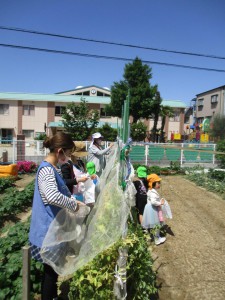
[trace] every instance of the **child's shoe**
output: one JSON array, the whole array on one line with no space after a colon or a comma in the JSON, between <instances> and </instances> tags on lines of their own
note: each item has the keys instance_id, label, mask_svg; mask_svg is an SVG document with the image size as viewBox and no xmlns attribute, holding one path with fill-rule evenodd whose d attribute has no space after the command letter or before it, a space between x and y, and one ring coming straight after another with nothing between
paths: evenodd
<instances>
[{"instance_id":1,"label":"child's shoe","mask_svg":"<svg viewBox=\"0 0 225 300\"><path fill-rule=\"evenodd\" d=\"M164 243L166 241L166 237L160 237L160 244Z\"/></svg>"},{"instance_id":2,"label":"child's shoe","mask_svg":"<svg viewBox=\"0 0 225 300\"><path fill-rule=\"evenodd\" d=\"M155 245L159 245L165 242L166 240L166 238L164 237L155 237Z\"/></svg>"},{"instance_id":3,"label":"child's shoe","mask_svg":"<svg viewBox=\"0 0 225 300\"><path fill-rule=\"evenodd\" d=\"M156 239L156 236L154 240L155 244L156 245L160 245L160 238L157 237Z\"/></svg>"}]
</instances>

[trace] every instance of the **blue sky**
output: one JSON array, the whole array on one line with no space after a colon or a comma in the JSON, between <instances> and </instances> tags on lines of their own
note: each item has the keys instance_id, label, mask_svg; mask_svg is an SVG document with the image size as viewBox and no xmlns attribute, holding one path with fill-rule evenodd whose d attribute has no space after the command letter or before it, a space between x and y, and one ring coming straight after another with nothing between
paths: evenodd
<instances>
[{"instance_id":1,"label":"blue sky","mask_svg":"<svg viewBox=\"0 0 225 300\"><path fill-rule=\"evenodd\" d=\"M225 57L225 16L225 0L121 0L35 0L0 0L0 26L15 27L70 36L150 47L162 49L213 55ZM53 93L72 89L78 86L88 86L93 84L104 87L110 87L116 81L123 80L123 73L126 62L49 53L0 47L0 92ZM96 43L43 36L4 30L0 30L0 43L41 48L108 56L123 57L133 59L137 56L143 60L153 61L225 70L225 60L200 57L108 45ZM197 94L220 86L225 85L225 73L204 71L151 64L152 74L151 84L157 84L163 100L181 100L189 104L191 99Z\"/></svg>"}]
</instances>

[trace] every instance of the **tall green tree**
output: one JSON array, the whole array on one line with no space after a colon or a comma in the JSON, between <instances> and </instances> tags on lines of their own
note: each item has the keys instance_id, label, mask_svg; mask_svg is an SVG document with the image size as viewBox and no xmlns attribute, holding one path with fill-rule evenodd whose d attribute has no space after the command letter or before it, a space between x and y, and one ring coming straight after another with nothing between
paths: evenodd
<instances>
[{"instance_id":1,"label":"tall green tree","mask_svg":"<svg viewBox=\"0 0 225 300\"><path fill-rule=\"evenodd\" d=\"M225 139L225 116L223 115L218 114L213 117L211 124L210 132L209 132L211 136L221 140Z\"/></svg>"},{"instance_id":2,"label":"tall green tree","mask_svg":"<svg viewBox=\"0 0 225 300\"><path fill-rule=\"evenodd\" d=\"M128 94L128 90L130 90L130 114L133 118L133 122L135 123L141 118L148 118L154 115L154 111L155 105L154 99L157 88L150 85L150 79L152 78L151 69L148 65L143 64L141 60L137 56L133 62L125 65L123 77L125 78L119 82L115 82L111 88L111 101L110 105L106 109L109 114L113 116L121 117L122 111L122 107L126 98Z\"/></svg>"},{"instance_id":3,"label":"tall green tree","mask_svg":"<svg viewBox=\"0 0 225 300\"><path fill-rule=\"evenodd\" d=\"M162 119L161 123L160 134L160 142L165 142L164 130L166 119L166 117L173 117L174 113L173 109L171 107L167 106L161 106L160 115Z\"/></svg>"},{"instance_id":4,"label":"tall green tree","mask_svg":"<svg viewBox=\"0 0 225 300\"><path fill-rule=\"evenodd\" d=\"M133 141L144 141L145 137L146 137L146 133L147 127L144 123L140 122L136 122L138 123L133 123L131 126L131 137Z\"/></svg>"},{"instance_id":5,"label":"tall green tree","mask_svg":"<svg viewBox=\"0 0 225 300\"><path fill-rule=\"evenodd\" d=\"M152 141L155 142L156 142L156 137L158 121L160 115L161 109L161 105L162 99L158 90L158 88L156 84L153 88L152 87L154 93L153 100L151 103L151 106L153 118L152 138Z\"/></svg>"},{"instance_id":6,"label":"tall green tree","mask_svg":"<svg viewBox=\"0 0 225 300\"><path fill-rule=\"evenodd\" d=\"M98 132L100 132L102 136L103 136L105 141L115 141L118 135L117 129L113 128L107 123L105 123L102 127L98 128Z\"/></svg>"},{"instance_id":7,"label":"tall green tree","mask_svg":"<svg viewBox=\"0 0 225 300\"><path fill-rule=\"evenodd\" d=\"M98 125L99 121L99 112L96 110L90 110L86 101L82 98L81 97L81 101L79 104L73 103L68 104L65 109L62 115L62 122L66 131L67 132L72 135L73 140L80 141L87 140L90 136L91 134Z\"/></svg>"}]
</instances>

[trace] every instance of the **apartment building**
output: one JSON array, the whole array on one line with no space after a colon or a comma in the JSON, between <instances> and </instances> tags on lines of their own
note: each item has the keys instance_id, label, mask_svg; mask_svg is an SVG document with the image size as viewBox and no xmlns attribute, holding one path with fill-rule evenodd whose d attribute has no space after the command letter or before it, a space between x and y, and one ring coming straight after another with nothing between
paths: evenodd
<instances>
[{"instance_id":1,"label":"apartment building","mask_svg":"<svg viewBox=\"0 0 225 300\"><path fill-rule=\"evenodd\" d=\"M79 86L71 90L59 92L55 94L0 93L0 140L8 140L15 139L21 135L25 136L25 139L32 139L44 133L48 135L53 135L58 131L63 130L62 119L62 112L66 105L73 102L76 103L80 103L81 97L87 101L90 109L97 109L100 114L100 121L99 126L101 126L105 123L109 123L112 128L117 128L118 118L105 115L105 106L111 102L109 88L92 85L83 87ZM170 132L178 132L182 134L184 129L184 112L186 105L183 101L163 101L163 105L171 106L174 110L174 115L171 119L167 118L165 128L166 133L169 139ZM148 126L148 130L151 130L153 124L153 120L148 120L144 123ZM158 128L160 125L160 120L159 122Z\"/></svg>"},{"instance_id":2,"label":"apartment building","mask_svg":"<svg viewBox=\"0 0 225 300\"><path fill-rule=\"evenodd\" d=\"M196 105L195 103L196 109L196 123L201 124L205 118L210 120L212 119L214 115L219 114L225 115L225 85L224 85L201 93L196 95Z\"/></svg>"},{"instance_id":3,"label":"apartment building","mask_svg":"<svg viewBox=\"0 0 225 300\"><path fill-rule=\"evenodd\" d=\"M110 122L111 126L116 127L116 118L107 118L104 109L106 105L110 103L110 90L106 88L103 88L92 85L84 88L82 87L78 87L73 90L61 92L56 94L36 94L14 93L0 93L0 139L10 139L15 138L19 135L25 135L25 138L32 139L40 134L46 133L49 135L53 135L58 131L63 129L62 124L62 110L70 103L80 103L81 97L87 101L90 109L95 109L99 111L100 115L100 126L106 122Z\"/></svg>"}]
</instances>

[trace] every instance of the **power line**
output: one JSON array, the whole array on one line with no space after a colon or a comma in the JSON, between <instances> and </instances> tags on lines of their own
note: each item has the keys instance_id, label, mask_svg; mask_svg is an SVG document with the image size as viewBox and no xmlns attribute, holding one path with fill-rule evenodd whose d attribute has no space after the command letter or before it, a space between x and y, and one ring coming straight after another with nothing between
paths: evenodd
<instances>
[{"instance_id":1,"label":"power line","mask_svg":"<svg viewBox=\"0 0 225 300\"><path fill-rule=\"evenodd\" d=\"M192 52L187 52L181 51L171 50L160 48L156 48L144 46L140 46L131 44L117 43L118 42L105 41L93 39L84 38L72 36L63 35L45 32L43 32L27 29L12 27L0 26L0 29L5 30L16 31L26 33L49 36L61 38L78 40L83 41L98 43L113 45L127 47L140 49L156 51L172 53L177 54L194 56L210 58L216 59L220 59L224 60L225 58L225 57L213 55L196 53Z\"/></svg>"},{"instance_id":2,"label":"power line","mask_svg":"<svg viewBox=\"0 0 225 300\"><path fill-rule=\"evenodd\" d=\"M70 55L86 57L101 59L115 60L120 61L124 61L129 62L135 60L131 58L118 57L99 55L76 52L71 52L59 50L40 48L24 46L9 44L4 44L0 43L0 46L5 47L18 49L34 51L38 51L52 53L57 54ZM143 63L148 64L154 64L168 66L184 68L185 68L208 71L221 72L225 73L225 70L221 69L215 69L199 67L184 65L175 64L162 62L143 60L142 61Z\"/></svg>"}]
</instances>

